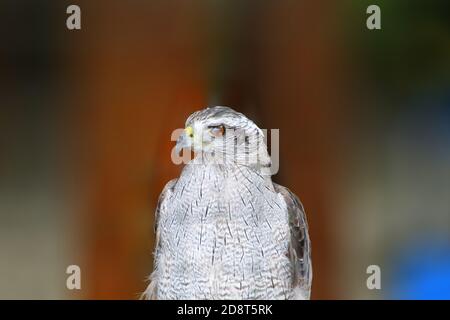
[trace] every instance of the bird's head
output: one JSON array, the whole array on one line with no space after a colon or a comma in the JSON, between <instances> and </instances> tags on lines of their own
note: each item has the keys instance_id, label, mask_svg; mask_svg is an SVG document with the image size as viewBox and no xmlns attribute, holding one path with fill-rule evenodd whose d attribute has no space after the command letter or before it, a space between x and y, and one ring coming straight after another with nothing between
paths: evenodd
<instances>
[{"instance_id":1,"label":"bird's head","mask_svg":"<svg viewBox=\"0 0 450 320\"><path fill-rule=\"evenodd\" d=\"M228 107L219 106L204 109L193 113L187 119L184 131L177 140L177 150L179 151L183 148L191 148L197 155L201 154L203 160L218 163L235 163L247 165L251 165L270 166L270 158L268 154L262 130L252 121L242 114Z\"/></svg>"}]
</instances>

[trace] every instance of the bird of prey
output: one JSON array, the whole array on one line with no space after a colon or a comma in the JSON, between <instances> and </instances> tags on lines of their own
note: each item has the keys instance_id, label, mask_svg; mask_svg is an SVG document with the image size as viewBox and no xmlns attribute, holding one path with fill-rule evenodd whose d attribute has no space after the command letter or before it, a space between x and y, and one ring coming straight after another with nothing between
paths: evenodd
<instances>
[{"instance_id":1,"label":"bird of prey","mask_svg":"<svg viewBox=\"0 0 450 320\"><path fill-rule=\"evenodd\" d=\"M185 165L179 178L168 182L161 194L157 205L155 225L156 241L154 270L150 277L150 283L142 297L149 299L309 299L312 275L308 229L304 209L298 198L288 189L272 182L270 172L271 162L261 129L245 116L227 107L217 106L198 111L189 116L183 133L177 141L177 149L190 148L194 151L194 158Z\"/></svg>"}]
</instances>

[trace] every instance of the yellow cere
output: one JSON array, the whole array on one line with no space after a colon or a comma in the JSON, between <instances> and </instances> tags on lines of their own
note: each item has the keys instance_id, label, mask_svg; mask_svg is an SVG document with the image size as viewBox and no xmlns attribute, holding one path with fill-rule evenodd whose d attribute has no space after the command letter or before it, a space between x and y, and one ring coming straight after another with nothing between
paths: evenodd
<instances>
[{"instance_id":1,"label":"yellow cere","mask_svg":"<svg viewBox=\"0 0 450 320\"><path fill-rule=\"evenodd\" d=\"M193 128L190 126L189 126L184 129L187 135L191 137L193 136Z\"/></svg>"}]
</instances>

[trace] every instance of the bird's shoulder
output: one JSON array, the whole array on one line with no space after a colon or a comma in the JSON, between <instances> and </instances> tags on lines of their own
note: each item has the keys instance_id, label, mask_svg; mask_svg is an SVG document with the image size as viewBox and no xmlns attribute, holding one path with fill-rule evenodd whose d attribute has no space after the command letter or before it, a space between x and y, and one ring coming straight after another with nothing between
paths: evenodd
<instances>
[{"instance_id":1,"label":"bird's shoulder","mask_svg":"<svg viewBox=\"0 0 450 320\"><path fill-rule=\"evenodd\" d=\"M285 202L287 209L290 232L289 257L294 267L293 282L294 289L300 292L299 293L300 298L308 299L310 292L312 278L311 251L310 241L308 231L308 226L305 211L303 205L297 196L289 189L280 185L273 183L275 191L281 195Z\"/></svg>"},{"instance_id":2,"label":"bird's shoulder","mask_svg":"<svg viewBox=\"0 0 450 320\"><path fill-rule=\"evenodd\" d=\"M174 188L178 180L179 179L175 178L166 183L166 184L161 193L158 200L155 212L155 232L157 232L158 224L160 217L166 210L167 205L167 201L173 193L174 192Z\"/></svg>"}]
</instances>

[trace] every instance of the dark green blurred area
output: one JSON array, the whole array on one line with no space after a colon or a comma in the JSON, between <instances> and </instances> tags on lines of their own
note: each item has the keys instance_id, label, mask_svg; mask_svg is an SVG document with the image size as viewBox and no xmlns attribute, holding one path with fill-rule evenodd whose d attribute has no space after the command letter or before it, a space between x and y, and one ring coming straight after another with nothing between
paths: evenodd
<instances>
[{"instance_id":1,"label":"dark green blurred area","mask_svg":"<svg viewBox=\"0 0 450 320\"><path fill-rule=\"evenodd\" d=\"M346 46L351 49L353 56L363 63L364 69L359 71L374 85L376 90L388 93L393 97L411 94L418 88L427 88L432 89L437 84L449 82L450 66L450 5L448 1L397 0L399 1L346 1L345 9L347 13L345 34L347 39ZM373 32L367 29L354 27L364 24L366 17L360 14L371 4L378 4L382 9L382 32Z\"/></svg>"}]
</instances>

